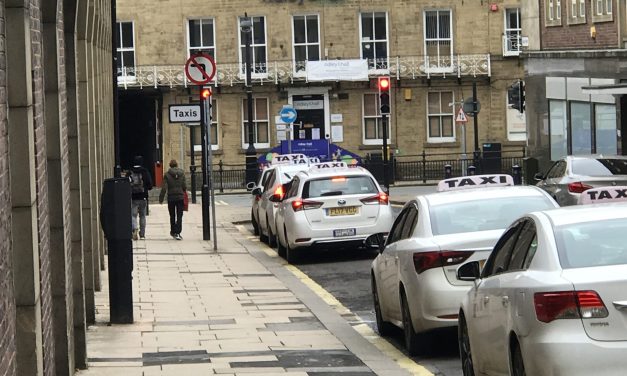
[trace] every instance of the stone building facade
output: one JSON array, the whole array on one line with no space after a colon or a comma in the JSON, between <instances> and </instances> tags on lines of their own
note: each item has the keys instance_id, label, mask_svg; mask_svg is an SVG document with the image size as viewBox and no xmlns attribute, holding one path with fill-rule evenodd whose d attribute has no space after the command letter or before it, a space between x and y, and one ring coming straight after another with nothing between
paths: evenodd
<instances>
[{"instance_id":1,"label":"stone building facade","mask_svg":"<svg viewBox=\"0 0 627 376\"><path fill-rule=\"evenodd\" d=\"M103 179L113 173L112 56L110 2L103 0L26 0L28 1L0 1L0 375L73 375L76 369L86 367L86 326L95 321L94 291L100 289L100 275L104 253L104 240L98 221L99 195Z\"/></svg>"},{"instance_id":2,"label":"stone building facade","mask_svg":"<svg viewBox=\"0 0 627 376\"><path fill-rule=\"evenodd\" d=\"M302 116L297 119L295 138L326 139L359 155L382 152L381 116L378 109L377 77L389 75L392 79L389 142L397 158L416 156L423 152L457 154L474 149L473 119L463 126L455 122L462 101L472 97L472 84L476 83L481 108L478 120L478 143L501 143L504 150L522 151L526 140L524 116L507 104L507 88L524 74L518 55L521 50L521 2L513 0L486 2L441 1L437 2L396 0L333 0L273 1L253 0L211 1L189 0L184 3L168 0L151 3L148 8L144 2L118 0L118 30L120 34L118 71L123 147L123 165L129 167L133 154L141 153L155 164L175 158L187 169L191 151L190 129L195 130L195 150L200 153L199 127L169 122L168 105L197 102L199 89L184 75L184 65L190 54L202 51L214 57L218 71L213 82L213 112L212 137L214 155L228 164L243 164L248 138L245 122L245 35L239 22L247 15L252 17L253 85L255 144L258 154L262 155L288 136L277 129L279 111L285 104L292 104ZM351 80L351 65L361 65L366 78ZM145 140L155 140L147 148Z\"/></svg>"},{"instance_id":3,"label":"stone building facade","mask_svg":"<svg viewBox=\"0 0 627 376\"><path fill-rule=\"evenodd\" d=\"M567 2L543 0L525 3L524 13L537 15L522 25L537 36L523 54L525 70L527 122L529 141L529 155L538 159L540 163L540 170L546 171L555 160L565 155L577 155L598 153L607 154L624 154L627 149L623 135L627 130L627 117L621 115L627 110L624 95L627 91L616 90L615 86L622 83L627 72L624 62L627 55L624 48L627 41L625 2L613 0L575 0Z\"/></svg>"}]
</instances>

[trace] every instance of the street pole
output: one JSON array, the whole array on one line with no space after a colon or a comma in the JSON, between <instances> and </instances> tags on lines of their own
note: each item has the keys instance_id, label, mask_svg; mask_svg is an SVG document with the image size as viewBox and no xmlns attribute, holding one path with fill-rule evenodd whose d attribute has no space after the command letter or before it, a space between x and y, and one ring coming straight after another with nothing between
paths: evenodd
<instances>
[{"instance_id":1,"label":"street pole","mask_svg":"<svg viewBox=\"0 0 627 376\"><path fill-rule=\"evenodd\" d=\"M208 124L207 129L207 134L208 164L209 168L210 194L211 215L214 219L213 224L213 234L214 250L218 251L217 250L217 236L215 206L215 199L213 179L212 149L211 144L212 144L211 140L210 125L212 121L212 110L211 96L205 100L206 122Z\"/></svg>"},{"instance_id":2,"label":"street pole","mask_svg":"<svg viewBox=\"0 0 627 376\"><path fill-rule=\"evenodd\" d=\"M201 103L202 107L201 112L201 137L202 159L202 176L203 182L201 195L202 193L202 216L203 240L210 240L210 230L209 223L210 219L209 214L209 202L210 200L209 195L208 152L208 129L207 122L208 116L206 111L207 103L210 98L204 98L203 94L203 90L201 87Z\"/></svg>"},{"instance_id":3,"label":"street pole","mask_svg":"<svg viewBox=\"0 0 627 376\"><path fill-rule=\"evenodd\" d=\"M241 23L241 28L245 36L245 63L247 107L248 146L245 159L246 167L246 185L251 182L255 183L257 179L257 162L256 151L254 145L253 110L252 81L252 53L251 49L252 27L252 19L250 19L245 12L245 17Z\"/></svg>"},{"instance_id":4,"label":"street pole","mask_svg":"<svg viewBox=\"0 0 627 376\"><path fill-rule=\"evenodd\" d=\"M383 113L382 116L383 140L383 183L387 192L385 193L389 192L389 187L388 166L388 145L387 140L388 136L387 127L387 114Z\"/></svg>"},{"instance_id":5,"label":"street pole","mask_svg":"<svg viewBox=\"0 0 627 376\"><path fill-rule=\"evenodd\" d=\"M479 172L483 170L479 167L480 162L481 152L479 148L479 132L478 127L479 129L478 120L478 109L477 102L478 104L477 93L477 88L476 81L473 81L472 93L473 95L473 114L474 136L474 144L473 161L474 167L479 168Z\"/></svg>"},{"instance_id":6,"label":"street pole","mask_svg":"<svg viewBox=\"0 0 627 376\"><path fill-rule=\"evenodd\" d=\"M120 151L120 138L119 115L119 99L118 92L117 69L117 34L116 29L118 26L116 16L116 0L111 0L112 51L112 81L113 85L112 89L113 103L114 138L114 156L115 160L114 173L114 177L119 178L122 174Z\"/></svg>"},{"instance_id":7,"label":"street pole","mask_svg":"<svg viewBox=\"0 0 627 376\"><path fill-rule=\"evenodd\" d=\"M190 133L190 162L191 184L191 202L195 205L197 201L196 188L196 177L195 173L196 169L195 160L195 152L194 148L195 142L195 126L190 124L188 128Z\"/></svg>"}]
</instances>

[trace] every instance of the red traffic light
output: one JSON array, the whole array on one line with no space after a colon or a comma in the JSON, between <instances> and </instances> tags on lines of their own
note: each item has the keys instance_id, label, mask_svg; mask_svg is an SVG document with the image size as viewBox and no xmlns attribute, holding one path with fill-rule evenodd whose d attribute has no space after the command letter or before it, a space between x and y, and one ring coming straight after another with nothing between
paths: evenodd
<instances>
[{"instance_id":1,"label":"red traffic light","mask_svg":"<svg viewBox=\"0 0 627 376\"><path fill-rule=\"evenodd\" d=\"M378 84L379 90L382 91L388 91L390 87L390 78L388 77L379 77Z\"/></svg>"},{"instance_id":2,"label":"red traffic light","mask_svg":"<svg viewBox=\"0 0 627 376\"><path fill-rule=\"evenodd\" d=\"M212 93L211 89L209 88L203 88L202 90L201 88L200 94L201 100L205 100L211 97Z\"/></svg>"}]
</instances>

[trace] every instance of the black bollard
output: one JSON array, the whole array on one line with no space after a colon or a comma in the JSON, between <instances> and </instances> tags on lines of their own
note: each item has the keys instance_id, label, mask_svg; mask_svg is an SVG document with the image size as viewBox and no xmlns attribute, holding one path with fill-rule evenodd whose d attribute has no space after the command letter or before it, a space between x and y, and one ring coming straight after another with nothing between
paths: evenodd
<instances>
[{"instance_id":1,"label":"black bollard","mask_svg":"<svg viewBox=\"0 0 627 376\"><path fill-rule=\"evenodd\" d=\"M512 175L514 182L515 185L521 185L522 183L522 179L521 168L519 165L516 165L512 166Z\"/></svg>"},{"instance_id":2,"label":"black bollard","mask_svg":"<svg viewBox=\"0 0 627 376\"><path fill-rule=\"evenodd\" d=\"M477 168L473 165L469 165L471 166L468 166L467 171L467 175L471 176L474 175L475 175L476 169Z\"/></svg>"},{"instance_id":3,"label":"black bollard","mask_svg":"<svg viewBox=\"0 0 627 376\"><path fill-rule=\"evenodd\" d=\"M447 179L451 178L452 176L452 167L450 164L446 164L444 167L444 178Z\"/></svg>"}]
</instances>

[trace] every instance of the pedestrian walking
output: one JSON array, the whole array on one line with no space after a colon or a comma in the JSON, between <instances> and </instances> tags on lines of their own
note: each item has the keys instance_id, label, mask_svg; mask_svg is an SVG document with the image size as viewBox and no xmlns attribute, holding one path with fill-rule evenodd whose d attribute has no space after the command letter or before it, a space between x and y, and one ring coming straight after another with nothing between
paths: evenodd
<instances>
[{"instance_id":1,"label":"pedestrian walking","mask_svg":"<svg viewBox=\"0 0 627 376\"><path fill-rule=\"evenodd\" d=\"M178 164L176 160L172 159L169 164L170 168L164 175L162 189L159 197L159 201L162 205L167 192L168 209L170 217L170 235L177 240L182 240L181 234L182 230L182 221L184 206L184 194L186 190L186 185L184 171L178 167Z\"/></svg>"},{"instance_id":2,"label":"pedestrian walking","mask_svg":"<svg viewBox=\"0 0 627 376\"><path fill-rule=\"evenodd\" d=\"M153 185L151 176L147 169L143 165L143 157L139 155L134 157L134 164L129 173L129 176L131 181L132 203L132 226L133 232L132 234L133 240L144 239L145 237L146 223L146 219L148 204L148 192L152 189Z\"/></svg>"}]
</instances>

